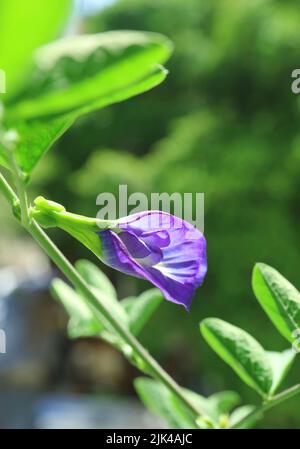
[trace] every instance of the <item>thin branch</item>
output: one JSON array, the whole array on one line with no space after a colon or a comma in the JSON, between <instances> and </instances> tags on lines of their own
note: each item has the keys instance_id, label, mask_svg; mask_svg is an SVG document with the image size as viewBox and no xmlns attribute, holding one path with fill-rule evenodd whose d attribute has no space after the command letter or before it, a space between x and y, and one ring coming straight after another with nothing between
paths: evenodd
<instances>
[{"instance_id":1,"label":"thin branch","mask_svg":"<svg viewBox=\"0 0 300 449\"><path fill-rule=\"evenodd\" d=\"M295 396L300 393L300 384L298 384L278 394L260 406L259 406L232 427L234 429L243 427L249 423L255 417L263 414L270 409L284 401L290 398Z\"/></svg>"}]
</instances>

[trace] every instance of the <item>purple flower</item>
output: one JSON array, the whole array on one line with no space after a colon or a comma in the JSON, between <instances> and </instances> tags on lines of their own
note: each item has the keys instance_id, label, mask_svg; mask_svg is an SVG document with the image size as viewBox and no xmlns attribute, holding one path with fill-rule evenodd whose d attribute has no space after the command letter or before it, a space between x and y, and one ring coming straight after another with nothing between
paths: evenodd
<instances>
[{"instance_id":1,"label":"purple flower","mask_svg":"<svg viewBox=\"0 0 300 449\"><path fill-rule=\"evenodd\" d=\"M169 214L157 211L148 211L129 216L118 220L115 228L98 231L101 242L102 260L108 265L124 273L148 280L162 291L166 299L175 303L183 305L188 310L195 290L202 283L207 270L206 247L206 242L202 233L187 222Z\"/></svg>"}]
</instances>

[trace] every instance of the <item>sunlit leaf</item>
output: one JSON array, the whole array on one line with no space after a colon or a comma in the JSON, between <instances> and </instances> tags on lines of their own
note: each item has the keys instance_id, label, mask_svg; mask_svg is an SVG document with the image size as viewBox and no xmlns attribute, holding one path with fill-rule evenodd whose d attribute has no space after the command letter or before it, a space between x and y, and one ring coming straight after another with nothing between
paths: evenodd
<instances>
[{"instance_id":1,"label":"sunlit leaf","mask_svg":"<svg viewBox=\"0 0 300 449\"><path fill-rule=\"evenodd\" d=\"M230 427L236 426L236 425L252 412L255 408L255 406L251 405L246 405L239 407L232 412L229 418L229 423ZM237 427L237 428L242 429L250 428L253 427L256 422L261 417L257 416L250 419L249 420L246 424Z\"/></svg>"},{"instance_id":2,"label":"sunlit leaf","mask_svg":"<svg viewBox=\"0 0 300 449\"><path fill-rule=\"evenodd\" d=\"M34 60L35 65L32 74L25 87L21 97L17 103L10 106L9 116L17 119L27 120L41 117L59 115L80 110L87 112L98 102L109 95L113 96L119 91L133 87L135 83L140 82L153 73L154 68L159 64L164 63L170 55L171 49L170 42L164 37L158 34L129 31L115 31L92 35L84 35L68 37L42 47L36 53Z\"/></svg>"},{"instance_id":3,"label":"sunlit leaf","mask_svg":"<svg viewBox=\"0 0 300 449\"><path fill-rule=\"evenodd\" d=\"M253 289L256 297L262 307L280 333L291 343L295 342L296 337L295 333L300 329L300 294L298 290L275 269L265 264L259 263L254 266L252 281Z\"/></svg>"},{"instance_id":4,"label":"sunlit leaf","mask_svg":"<svg viewBox=\"0 0 300 449\"><path fill-rule=\"evenodd\" d=\"M0 5L0 68L6 72L6 97L14 96L26 79L28 79L32 62L32 53L38 47L54 39L62 28L71 9L72 0L1 0Z\"/></svg>"},{"instance_id":5,"label":"sunlit leaf","mask_svg":"<svg viewBox=\"0 0 300 449\"><path fill-rule=\"evenodd\" d=\"M266 351L269 360L273 371L273 382L271 392L272 394L275 393L291 367L296 357L296 352L292 349L290 349L282 352L278 352Z\"/></svg>"},{"instance_id":6,"label":"sunlit leaf","mask_svg":"<svg viewBox=\"0 0 300 449\"><path fill-rule=\"evenodd\" d=\"M51 146L74 122L78 117L91 111L122 101L146 91L161 83L166 77L167 71L159 65L169 58L171 51L171 43L164 37L155 33L129 32L106 32L98 35L86 35L67 38L46 46L38 51L35 60L35 68L30 79L21 96L6 109L6 126L16 129L19 134L19 142L15 152L19 164L24 172L30 173L41 157Z\"/></svg>"},{"instance_id":7,"label":"sunlit leaf","mask_svg":"<svg viewBox=\"0 0 300 449\"><path fill-rule=\"evenodd\" d=\"M243 330L226 322L216 318L208 318L201 322L200 329L202 334L207 342L214 350L239 376L245 383L256 390L260 394L265 397L271 390L273 379L273 375L271 366L263 348L253 337Z\"/></svg>"}]
</instances>

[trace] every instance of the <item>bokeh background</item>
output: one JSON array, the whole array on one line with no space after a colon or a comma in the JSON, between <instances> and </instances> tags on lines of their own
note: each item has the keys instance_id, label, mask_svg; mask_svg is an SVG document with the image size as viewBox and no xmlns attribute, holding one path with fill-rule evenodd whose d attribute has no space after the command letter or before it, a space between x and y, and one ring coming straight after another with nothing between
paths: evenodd
<instances>
[{"instance_id":1,"label":"bokeh background","mask_svg":"<svg viewBox=\"0 0 300 449\"><path fill-rule=\"evenodd\" d=\"M205 395L225 389L237 390L245 403L258 403L258 399L207 346L199 334L199 321L208 316L216 316L244 328L263 344L266 349L281 350L287 347L260 308L251 290L251 271L255 262L260 261L273 266L299 287L300 246L299 225L300 143L299 100L291 90L291 72L300 65L300 10L296 0L146 0L74 1L74 10L64 33L91 33L119 29L131 29L161 32L171 38L175 45L174 55L167 65L170 73L165 83L148 93L80 119L44 158L33 175L32 196L40 194L64 204L70 211L93 215L97 212L96 197L101 192L118 193L118 184L127 184L130 192L205 192L205 233L208 244L209 271L204 284L197 292L189 314L176 305L164 302L141 336L141 341L179 382ZM0 325L7 333L7 355L0 354L0 427L98 426L109 427L152 426L161 424L146 414L141 414L138 401L132 388L132 379L138 374L117 352L104 343L90 339L71 341L66 336L66 316L47 291L49 281L57 272L10 218L7 207L1 201L0 268ZM296 397L269 413L259 426L300 428L299 401ZM97 263L97 259L76 241L59 231L52 231L51 235L70 259L87 258ZM117 288L120 298L143 291L148 284L105 269ZM287 379L287 386L299 381L299 359Z\"/></svg>"}]
</instances>

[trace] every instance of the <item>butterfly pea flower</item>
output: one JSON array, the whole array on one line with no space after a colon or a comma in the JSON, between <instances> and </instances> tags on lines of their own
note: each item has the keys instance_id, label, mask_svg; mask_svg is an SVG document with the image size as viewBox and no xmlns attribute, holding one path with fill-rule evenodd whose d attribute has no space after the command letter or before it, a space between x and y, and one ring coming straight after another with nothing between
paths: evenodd
<instances>
[{"instance_id":1,"label":"butterfly pea flower","mask_svg":"<svg viewBox=\"0 0 300 449\"><path fill-rule=\"evenodd\" d=\"M162 291L166 299L189 308L195 290L203 281L207 270L206 251L206 243L203 234L188 222L164 212L156 211L146 211L117 220L117 226L111 229L101 230L98 233L102 246L102 256L104 261L112 267L127 274L148 280Z\"/></svg>"},{"instance_id":2,"label":"butterfly pea flower","mask_svg":"<svg viewBox=\"0 0 300 449\"><path fill-rule=\"evenodd\" d=\"M191 224L179 218L167 213L159 211L147 211L134 214L114 221L93 219L66 212L64 207L40 197L35 200L35 206L32 215L42 226L47 227L57 226L68 232L88 247L107 265L126 274L149 281L155 286L161 290L167 300L180 304L189 309L196 288L202 284L207 271L206 242L202 233Z\"/></svg>"}]
</instances>

